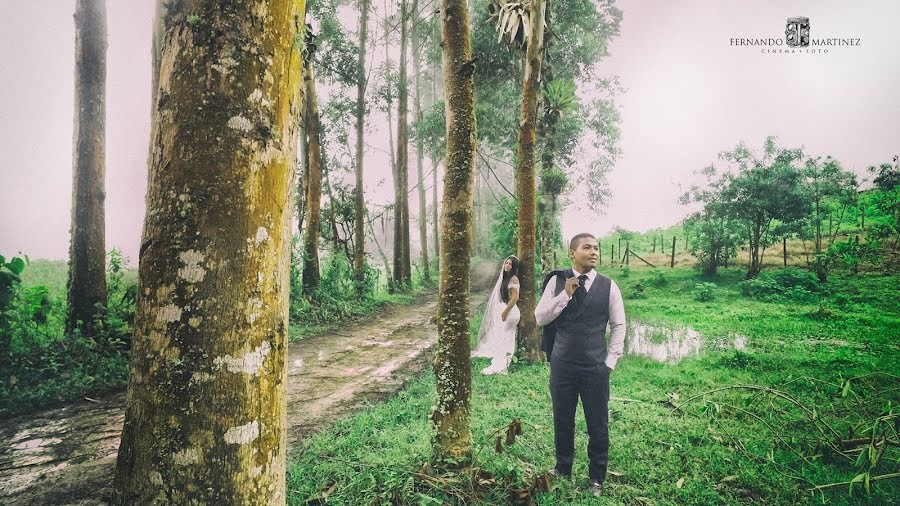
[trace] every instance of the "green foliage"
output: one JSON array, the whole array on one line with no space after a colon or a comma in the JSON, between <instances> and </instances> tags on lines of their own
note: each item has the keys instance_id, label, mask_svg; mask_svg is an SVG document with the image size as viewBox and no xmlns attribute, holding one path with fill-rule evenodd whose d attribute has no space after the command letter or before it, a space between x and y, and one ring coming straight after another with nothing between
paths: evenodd
<instances>
[{"instance_id":1,"label":"green foliage","mask_svg":"<svg viewBox=\"0 0 900 506\"><path fill-rule=\"evenodd\" d=\"M557 167L553 167L547 168L542 166L539 172L540 186L540 194L553 199L560 195L570 181L565 172Z\"/></svg>"},{"instance_id":2,"label":"green foliage","mask_svg":"<svg viewBox=\"0 0 900 506\"><path fill-rule=\"evenodd\" d=\"M70 335L65 335L65 282L67 271L65 263L40 261L32 263L34 270L20 271L23 283L16 287L9 305L3 313L8 325L4 340L0 341L0 377L9 378L9 382L0 382L0 414L10 414L30 410L52 401L67 399L85 394L124 386L128 371L127 356L130 348L136 291L136 275L128 266L128 260L115 248L107 256L107 283L108 301L105 321L95 336L87 337L77 331Z\"/></svg>"},{"instance_id":3,"label":"green foliage","mask_svg":"<svg viewBox=\"0 0 900 506\"><path fill-rule=\"evenodd\" d=\"M716 284L708 282L702 282L694 285L693 293L695 301L704 302L709 302L716 299Z\"/></svg>"},{"instance_id":4,"label":"green foliage","mask_svg":"<svg viewBox=\"0 0 900 506\"><path fill-rule=\"evenodd\" d=\"M8 307L14 294L16 286L21 283L21 279L20 275L27 264L29 258L14 257L7 263L4 256L0 255L0 312Z\"/></svg>"},{"instance_id":5,"label":"green foliage","mask_svg":"<svg viewBox=\"0 0 900 506\"><path fill-rule=\"evenodd\" d=\"M627 298L634 299L643 299L647 297L646 289L645 285L641 282L637 282L633 287L632 291L627 295Z\"/></svg>"},{"instance_id":6,"label":"green foliage","mask_svg":"<svg viewBox=\"0 0 900 506\"><path fill-rule=\"evenodd\" d=\"M494 214L491 230L491 239L490 244L491 250L499 256L504 257L517 250L517 202L511 198L505 197L500 197L500 204L497 208Z\"/></svg>"},{"instance_id":7,"label":"green foliage","mask_svg":"<svg viewBox=\"0 0 900 506\"><path fill-rule=\"evenodd\" d=\"M542 95L544 99L544 103L545 113L555 117L561 116L574 108L577 102L577 98L575 92L576 88L573 80L555 79L543 84L542 91Z\"/></svg>"},{"instance_id":8,"label":"green foliage","mask_svg":"<svg viewBox=\"0 0 900 506\"><path fill-rule=\"evenodd\" d=\"M862 242L852 239L846 242L837 242L831 245L825 253L818 256L822 259L821 263L829 266L837 263L854 272L858 271L858 267L865 262L877 262L882 258L881 253L881 241L876 239L868 242Z\"/></svg>"},{"instance_id":9,"label":"green foliage","mask_svg":"<svg viewBox=\"0 0 900 506\"><path fill-rule=\"evenodd\" d=\"M718 269L736 255L737 248L745 238L745 230L738 221L733 219L728 210L728 203L723 196L729 182L728 178L720 174L714 166L710 166L700 171L706 178L706 184L702 186L693 186L680 197L681 204L697 203L703 207L685 221L685 227L690 233L692 239L689 245L689 250L697 259L697 267L707 276L715 275Z\"/></svg>"},{"instance_id":10,"label":"green foliage","mask_svg":"<svg viewBox=\"0 0 900 506\"><path fill-rule=\"evenodd\" d=\"M763 271L757 278L744 281L740 284L743 295L763 301L785 301L812 302L818 299L818 294L822 291L822 287L814 273L796 268L785 268Z\"/></svg>"},{"instance_id":11,"label":"green foliage","mask_svg":"<svg viewBox=\"0 0 900 506\"><path fill-rule=\"evenodd\" d=\"M308 5L309 10L307 20L317 27L318 33L313 37L307 37L307 40L315 40L314 45L308 50L313 56L315 69L319 77L336 84L347 86L355 85L357 77L356 68L358 57L358 47L340 21L338 12L339 2L316 0L309 0Z\"/></svg>"},{"instance_id":12,"label":"green foliage","mask_svg":"<svg viewBox=\"0 0 900 506\"><path fill-rule=\"evenodd\" d=\"M665 287L669 282L667 277L662 270L658 269L654 269L650 271L650 278L648 282L651 285L657 287Z\"/></svg>"},{"instance_id":13,"label":"green foliage","mask_svg":"<svg viewBox=\"0 0 900 506\"><path fill-rule=\"evenodd\" d=\"M366 268L366 276L361 287L357 284L352 266L343 253L331 253L322 260L321 278L319 288L308 296L303 296L300 281L299 265L291 269L297 274L292 274L292 297L290 305L290 316L292 320L322 325L362 314L370 310L367 303L371 303L378 272L370 267ZM362 297L359 296L362 288Z\"/></svg>"}]
</instances>

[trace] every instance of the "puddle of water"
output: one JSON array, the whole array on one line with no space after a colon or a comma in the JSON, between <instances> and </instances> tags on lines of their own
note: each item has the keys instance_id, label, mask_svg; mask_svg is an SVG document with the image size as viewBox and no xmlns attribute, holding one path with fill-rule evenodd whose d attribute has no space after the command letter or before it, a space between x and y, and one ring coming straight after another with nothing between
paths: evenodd
<instances>
[{"instance_id":1,"label":"puddle of water","mask_svg":"<svg viewBox=\"0 0 900 506\"><path fill-rule=\"evenodd\" d=\"M684 326L671 327L671 326L643 324L632 320L628 322L625 340L625 354L643 356L664 363L674 364L687 357L699 355L706 341L700 333L690 327ZM735 334L725 338L716 339L711 343L714 348L721 349L727 349L734 348L740 350L746 349L747 343L747 337Z\"/></svg>"}]
</instances>

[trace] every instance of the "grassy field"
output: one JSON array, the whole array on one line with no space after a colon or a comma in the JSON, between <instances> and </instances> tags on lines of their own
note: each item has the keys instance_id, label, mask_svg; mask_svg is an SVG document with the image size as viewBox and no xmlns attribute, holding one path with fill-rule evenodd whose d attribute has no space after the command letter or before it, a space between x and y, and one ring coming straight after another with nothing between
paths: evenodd
<instances>
[{"instance_id":1,"label":"grassy field","mask_svg":"<svg viewBox=\"0 0 900 506\"><path fill-rule=\"evenodd\" d=\"M424 464L429 460L431 431L428 416L435 397L433 376L428 373L388 401L340 422L309 440L291 456L288 482L291 505L312 499L331 504L424 504L459 503L616 504L894 504L900 501L900 451L897 446L900 306L897 302L899 275L834 276L828 285L811 291L776 285L773 271L751 291L742 282L743 270L729 269L713 280L699 278L692 269L645 269L607 271L622 288L630 321L673 327L688 325L705 336L701 352L672 364L626 355L612 376L610 473L604 497L597 500L586 493L587 475L585 425L579 413L574 480L558 482L551 492L540 492L534 480L554 464L547 365L514 365L510 375L491 377L473 375L472 422L478 480L468 475L432 476ZM521 422L523 434L497 454L494 440L514 418ZM738 335L746 345L742 351L728 347ZM481 359L472 366L475 372L486 364ZM859 475L851 493L847 483Z\"/></svg>"}]
</instances>

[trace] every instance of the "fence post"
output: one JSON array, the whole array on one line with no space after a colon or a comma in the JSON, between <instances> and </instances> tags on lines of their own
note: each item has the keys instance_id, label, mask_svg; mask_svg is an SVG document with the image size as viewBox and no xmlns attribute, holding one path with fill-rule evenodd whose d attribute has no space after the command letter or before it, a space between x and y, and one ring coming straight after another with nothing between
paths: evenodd
<instances>
[{"instance_id":1,"label":"fence post","mask_svg":"<svg viewBox=\"0 0 900 506\"><path fill-rule=\"evenodd\" d=\"M783 252L784 266L787 267L787 254L786 237L784 237L783 240Z\"/></svg>"},{"instance_id":2,"label":"fence post","mask_svg":"<svg viewBox=\"0 0 900 506\"><path fill-rule=\"evenodd\" d=\"M676 242L677 236L673 236L672 239L672 248L671 259L670 268L674 268L675 254L676 246Z\"/></svg>"}]
</instances>

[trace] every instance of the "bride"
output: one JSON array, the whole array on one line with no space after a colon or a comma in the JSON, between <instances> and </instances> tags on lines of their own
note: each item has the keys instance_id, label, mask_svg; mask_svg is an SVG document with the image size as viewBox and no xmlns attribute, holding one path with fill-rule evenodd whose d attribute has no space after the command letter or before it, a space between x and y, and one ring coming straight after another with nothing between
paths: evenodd
<instances>
[{"instance_id":1,"label":"bride","mask_svg":"<svg viewBox=\"0 0 900 506\"><path fill-rule=\"evenodd\" d=\"M473 357L491 358L492 362L488 367L482 370L482 374L506 373L515 349L516 330L520 317L520 312L516 304L519 298L519 280L517 276L519 263L518 259L514 256L510 256L504 262L499 277L489 297L483 320L479 332L476 348L472 353Z\"/></svg>"}]
</instances>

